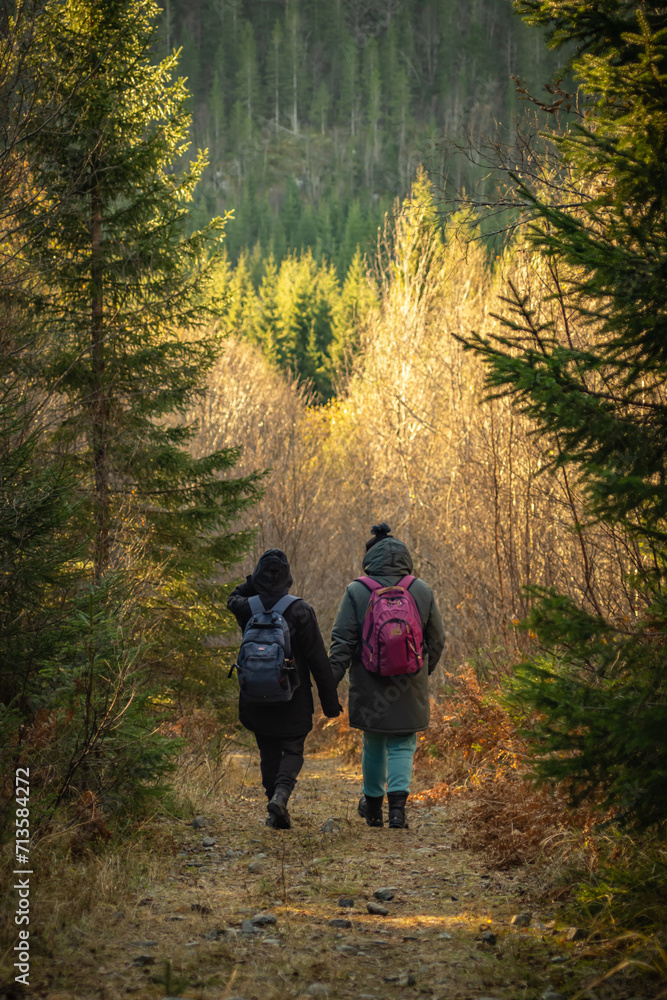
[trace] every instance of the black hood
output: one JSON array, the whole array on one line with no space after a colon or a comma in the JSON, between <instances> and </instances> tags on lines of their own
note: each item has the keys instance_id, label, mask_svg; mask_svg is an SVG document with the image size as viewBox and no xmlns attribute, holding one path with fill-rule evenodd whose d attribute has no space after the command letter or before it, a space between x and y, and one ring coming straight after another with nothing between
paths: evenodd
<instances>
[{"instance_id":1,"label":"black hood","mask_svg":"<svg viewBox=\"0 0 667 1000\"><path fill-rule=\"evenodd\" d=\"M282 550L274 548L265 551L260 557L252 575L252 582L257 593L263 601L268 599L274 602L288 593L293 581L290 572L288 560L285 554Z\"/></svg>"}]
</instances>

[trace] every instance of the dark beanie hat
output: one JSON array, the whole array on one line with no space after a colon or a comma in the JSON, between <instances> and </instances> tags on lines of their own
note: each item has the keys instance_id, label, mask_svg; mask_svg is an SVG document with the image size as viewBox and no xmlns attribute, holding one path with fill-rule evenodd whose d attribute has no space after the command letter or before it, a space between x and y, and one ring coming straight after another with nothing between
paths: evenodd
<instances>
[{"instance_id":1,"label":"dark beanie hat","mask_svg":"<svg viewBox=\"0 0 667 1000\"><path fill-rule=\"evenodd\" d=\"M373 545L387 537L394 537L390 535L391 529L389 525L385 522L381 522L380 524L372 526L371 531L372 537L366 544L366 551L368 551Z\"/></svg>"}]
</instances>

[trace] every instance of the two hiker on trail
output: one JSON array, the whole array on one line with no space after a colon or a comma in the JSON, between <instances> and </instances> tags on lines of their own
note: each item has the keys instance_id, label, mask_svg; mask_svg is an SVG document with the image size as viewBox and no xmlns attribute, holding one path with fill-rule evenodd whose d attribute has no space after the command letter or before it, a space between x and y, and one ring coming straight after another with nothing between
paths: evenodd
<instances>
[{"instance_id":1,"label":"two hiker on trail","mask_svg":"<svg viewBox=\"0 0 667 1000\"><path fill-rule=\"evenodd\" d=\"M268 800L268 826L287 829L290 825L287 803L303 763L304 740L312 727L311 675L315 681L324 715L334 719L342 710L335 690L349 668L349 725L363 731L363 791L358 810L369 826L383 826L382 808L386 785L390 827L406 827L405 806L408 797L418 731L428 728L430 711L428 680L441 655L445 638L441 618L431 590L424 581L412 576L412 558L404 543L391 536L388 524L374 525L362 565L366 575L348 584L333 626L331 648L327 656L314 611L303 599L287 597L292 580L286 555L278 548L263 553L252 575L230 597L227 605L244 631L238 666L240 689L239 712L240 722L254 733L259 750L262 781ZM269 677L268 661L279 683L259 685L256 679Z\"/></svg>"}]
</instances>

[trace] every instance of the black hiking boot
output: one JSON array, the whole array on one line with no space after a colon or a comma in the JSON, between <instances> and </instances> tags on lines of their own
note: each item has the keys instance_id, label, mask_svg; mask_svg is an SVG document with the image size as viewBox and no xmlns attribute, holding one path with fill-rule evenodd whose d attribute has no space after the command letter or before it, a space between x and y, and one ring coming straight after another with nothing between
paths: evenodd
<instances>
[{"instance_id":1,"label":"black hiking boot","mask_svg":"<svg viewBox=\"0 0 667 1000\"><path fill-rule=\"evenodd\" d=\"M383 819L382 808L384 796L373 797L362 794L358 804L358 812L361 817L365 819L368 826L373 827L383 827L384 824Z\"/></svg>"},{"instance_id":2,"label":"black hiking boot","mask_svg":"<svg viewBox=\"0 0 667 1000\"><path fill-rule=\"evenodd\" d=\"M269 819L274 818L276 823L272 824L267 819L267 826L273 826L277 829L291 829L291 822L287 807L287 803L291 794L291 790L285 787L278 785L267 806L270 815Z\"/></svg>"},{"instance_id":3,"label":"black hiking boot","mask_svg":"<svg viewBox=\"0 0 667 1000\"><path fill-rule=\"evenodd\" d=\"M408 824L405 816L405 807L409 793L407 792L389 792L387 796L389 809L389 828L408 828Z\"/></svg>"}]
</instances>

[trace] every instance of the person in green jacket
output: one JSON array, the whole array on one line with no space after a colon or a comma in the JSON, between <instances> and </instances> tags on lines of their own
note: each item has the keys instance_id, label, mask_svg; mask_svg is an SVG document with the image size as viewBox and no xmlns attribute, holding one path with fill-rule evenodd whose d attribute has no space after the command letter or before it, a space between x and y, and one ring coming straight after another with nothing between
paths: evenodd
<instances>
[{"instance_id":1,"label":"person in green jacket","mask_svg":"<svg viewBox=\"0 0 667 1000\"><path fill-rule=\"evenodd\" d=\"M430 719L430 708L428 678L435 668L443 650L445 637L442 621L431 588L417 577L408 589L417 606L423 633L423 666L419 673L385 677L370 672L361 662L361 642L362 626L371 594L367 586L358 580L349 583L341 601L333 627L329 658L336 683L340 683L349 667L349 717L351 727L363 730L363 793L359 802L359 813L371 827L383 826L383 801L386 786L389 811L389 827L406 828L405 807L409 794L417 732L427 729ZM412 574L413 562L406 544L390 535L390 526L384 522L372 527L362 566L365 574L385 587L397 584L404 576Z\"/></svg>"}]
</instances>

